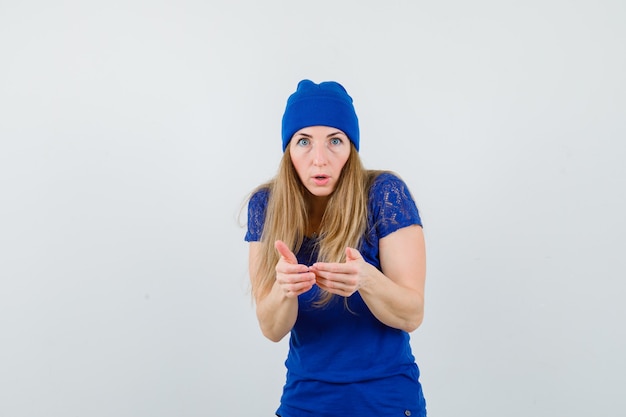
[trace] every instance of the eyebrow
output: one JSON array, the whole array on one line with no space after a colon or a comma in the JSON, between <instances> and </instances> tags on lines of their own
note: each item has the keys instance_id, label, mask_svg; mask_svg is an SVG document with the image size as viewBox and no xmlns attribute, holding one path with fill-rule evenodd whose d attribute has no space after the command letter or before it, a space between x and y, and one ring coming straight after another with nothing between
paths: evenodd
<instances>
[{"instance_id":1,"label":"eyebrow","mask_svg":"<svg viewBox=\"0 0 626 417\"><path fill-rule=\"evenodd\" d=\"M338 135L338 134L342 135L340 134L346 135L340 131L337 131L332 133L328 135L327 134L327 138ZM312 138L313 136L309 134L303 133L298 133L299 136L303 136L308 138Z\"/></svg>"}]
</instances>

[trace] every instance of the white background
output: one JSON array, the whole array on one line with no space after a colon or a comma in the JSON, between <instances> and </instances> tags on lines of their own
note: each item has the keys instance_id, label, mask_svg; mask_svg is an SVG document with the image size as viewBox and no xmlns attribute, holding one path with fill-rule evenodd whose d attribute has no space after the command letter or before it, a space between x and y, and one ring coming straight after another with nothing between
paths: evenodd
<instances>
[{"instance_id":1,"label":"white background","mask_svg":"<svg viewBox=\"0 0 626 417\"><path fill-rule=\"evenodd\" d=\"M428 247L426 322L411 336L431 416L622 416L626 405L625 270L626 4L623 0L567 1L258 1L18 1L0 0L0 413L4 417L271 416L277 406L284 377L285 341L275 345L261 336L247 290L247 247L239 213L250 189L274 175L281 154L280 121L286 99L301 78L341 81L353 97L362 126L361 155L367 167L394 170L408 182L422 212Z\"/></svg>"}]
</instances>

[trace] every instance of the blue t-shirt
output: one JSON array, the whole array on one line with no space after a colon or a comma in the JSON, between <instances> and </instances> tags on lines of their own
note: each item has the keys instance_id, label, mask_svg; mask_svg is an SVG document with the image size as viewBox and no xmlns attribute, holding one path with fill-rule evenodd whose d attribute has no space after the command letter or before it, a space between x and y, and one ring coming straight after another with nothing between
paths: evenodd
<instances>
[{"instance_id":1,"label":"blue t-shirt","mask_svg":"<svg viewBox=\"0 0 626 417\"><path fill-rule=\"evenodd\" d=\"M387 326L373 316L358 292L347 298L335 297L328 306L320 307L313 305L319 294L319 288L315 286L309 291L299 296L298 316L290 335L289 353L286 361L287 377L277 415L284 417L314 416L319 417L347 415L352 416L406 416L421 417L426 415L425 402L419 380L419 371L412 353L407 332ZM359 250L366 261L380 269L379 240L398 229L412 225L422 225L415 203L403 181L391 173L382 173L375 179L369 191L367 230ZM269 191L261 190L252 196L248 208L248 230L245 237L246 241L260 241ZM317 259L314 240L306 237L297 255L299 263L312 265Z\"/></svg>"}]
</instances>

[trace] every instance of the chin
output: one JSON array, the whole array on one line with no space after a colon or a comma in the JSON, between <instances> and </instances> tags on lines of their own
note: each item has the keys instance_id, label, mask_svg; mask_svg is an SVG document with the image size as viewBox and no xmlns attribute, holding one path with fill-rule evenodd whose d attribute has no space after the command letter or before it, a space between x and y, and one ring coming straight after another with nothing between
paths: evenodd
<instances>
[{"instance_id":1,"label":"chin","mask_svg":"<svg viewBox=\"0 0 626 417\"><path fill-rule=\"evenodd\" d=\"M321 190L317 189L315 190L308 189L309 193L314 197L328 197L331 195L334 190Z\"/></svg>"}]
</instances>

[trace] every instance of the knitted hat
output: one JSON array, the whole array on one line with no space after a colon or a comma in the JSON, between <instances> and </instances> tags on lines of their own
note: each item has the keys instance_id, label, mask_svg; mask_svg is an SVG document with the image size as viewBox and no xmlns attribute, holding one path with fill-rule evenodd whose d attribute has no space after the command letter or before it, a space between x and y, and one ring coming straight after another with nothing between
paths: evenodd
<instances>
[{"instance_id":1,"label":"knitted hat","mask_svg":"<svg viewBox=\"0 0 626 417\"><path fill-rule=\"evenodd\" d=\"M284 152L293 135L299 130L305 127L322 125L339 129L343 131L354 145L357 151L359 150L359 126L352 99L341 84L331 81L324 82L317 84L309 80L303 80L298 83L297 90L288 99L282 122L282 146Z\"/></svg>"}]
</instances>

